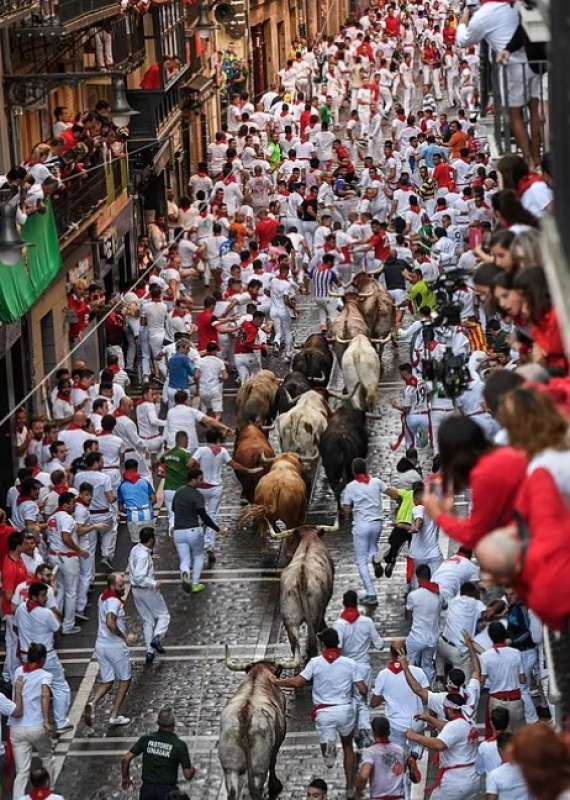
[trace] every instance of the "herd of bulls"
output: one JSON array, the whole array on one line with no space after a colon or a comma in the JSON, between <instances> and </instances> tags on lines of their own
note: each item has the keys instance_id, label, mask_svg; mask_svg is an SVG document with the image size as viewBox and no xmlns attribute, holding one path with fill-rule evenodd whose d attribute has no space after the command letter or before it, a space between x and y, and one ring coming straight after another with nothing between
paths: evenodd
<instances>
[{"instance_id":1,"label":"herd of bulls","mask_svg":"<svg viewBox=\"0 0 570 800\"><path fill-rule=\"evenodd\" d=\"M285 540L283 556L286 565L280 577L280 612L294 658L286 662L261 661L254 664L238 664L227 656L226 662L229 669L245 671L248 675L222 712L219 751L229 800L239 800L247 783L252 800L261 800L267 782L270 799L276 797L283 788L275 773L276 757L286 734L285 700L274 678L284 669L297 669L301 664L300 629L303 622L307 630L307 658L317 654L317 633L325 627L325 613L333 592L334 564L323 540L324 533L338 530L338 522L331 526L305 524L312 480L319 457L338 504L343 487L352 479L351 465L354 458L366 457L368 447L367 416L374 418L379 392L382 347L392 337L395 314L392 298L369 275L361 274L344 295L344 307L332 324L332 337L319 333L309 336L292 361L292 371L282 379L264 369L240 387L236 399L237 428L234 459L247 467L264 467L262 474L238 474L247 507L242 511L238 524L242 527L256 526L264 540ZM328 389L335 355L342 370L345 391L341 393ZM268 432L276 426L282 454L276 455L269 441ZM333 411L333 400L341 401Z\"/></svg>"}]
</instances>

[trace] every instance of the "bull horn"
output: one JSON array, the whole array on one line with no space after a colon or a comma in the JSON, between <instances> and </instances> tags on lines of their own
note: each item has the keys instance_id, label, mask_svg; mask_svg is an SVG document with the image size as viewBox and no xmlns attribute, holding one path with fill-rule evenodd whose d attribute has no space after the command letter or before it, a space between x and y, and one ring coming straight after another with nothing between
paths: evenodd
<instances>
[{"instance_id":1,"label":"bull horn","mask_svg":"<svg viewBox=\"0 0 570 800\"><path fill-rule=\"evenodd\" d=\"M344 294L339 292L329 291L329 297L336 297L340 298L344 297Z\"/></svg>"},{"instance_id":2,"label":"bull horn","mask_svg":"<svg viewBox=\"0 0 570 800\"><path fill-rule=\"evenodd\" d=\"M263 452L261 453L260 454L260 462L266 464L273 464L276 459L276 457L267 457Z\"/></svg>"},{"instance_id":3,"label":"bull horn","mask_svg":"<svg viewBox=\"0 0 570 800\"><path fill-rule=\"evenodd\" d=\"M265 521L267 525L270 539L274 541L280 541L286 539L296 531L296 527L289 529L283 531L277 532L271 524L269 520L265 517Z\"/></svg>"},{"instance_id":4,"label":"bull horn","mask_svg":"<svg viewBox=\"0 0 570 800\"><path fill-rule=\"evenodd\" d=\"M283 389L283 391L286 397L288 403L290 403L292 407L296 405L299 400L301 396L301 395L298 396L294 398L290 395L287 389Z\"/></svg>"},{"instance_id":5,"label":"bull horn","mask_svg":"<svg viewBox=\"0 0 570 800\"><path fill-rule=\"evenodd\" d=\"M297 651L292 659L288 659L281 661L273 660L276 667L282 670L297 670L301 664L300 659L299 653Z\"/></svg>"},{"instance_id":6,"label":"bull horn","mask_svg":"<svg viewBox=\"0 0 570 800\"><path fill-rule=\"evenodd\" d=\"M316 451L316 454L312 456L308 457L300 457L301 462L304 463L313 463L317 460L319 459L320 455L318 451Z\"/></svg>"},{"instance_id":7,"label":"bull horn","mask_svg":"<svg viewBox=\"0 0 570 800\"><path fill-rule=\"evenodd\" d=\"M334 339L337 343L344 344L349 344L351 343L353 339L343 339L337 336L335 336Z\"/></svg>"},{"instance_id":8,"label":"bull horn","mask_svg":"<svg viewBox=\"0 0 570 800\"><path fill-rule=\"evenodd\" d=\"M389 332L385 337L374 338L370 338L369 341L374 344L378 343L382 344L386 344L391 338L393 332Z\"/></svg>"},{"instance_id":9,"label":"bull horn","mask_svg":"<svg viewBox=\"0 0 570 800\"><path fill-rule=\"evenodd\" d=\"M330 389L326 390L330 396L337 399L344 400L349 399L351 395L347 393L342 392L338 392L334 390Z\"/></svg>"},{"instance_id":10,"label":"bull horn","mask_svg":"<svg viewBox=\"0 0 570 800\"><path fill-rule=\"evenodd\" d=\"M316 383L325 383L327 379L326 375L322 370L321 373L320 377L313 377L308 380L315 382Z\"/></svg>"},{"instance_id":11,"label":"bull horn","mask_svg":"<svg viewBox=\"0 0 570 800\"><path fill-rule=\"evenodd\" d=\"M340 528L340 524L338 515L333 525L318 525L319 529L325 533L331 533L338 532Z\"/></svg>"},{"instance_id":12,"label":"bull horn","mask_svg":"<svg viewBox=\"0 0 570 800\"><path fill-rule=\"evenodd\" d=\"M274 429L275 425L275 422L271 423L273 424L268 425L264 425L260 426L263 431L267 431L268 432Z\"/></svg>"},{"instance_id":13,"label":"bull horn","mask_svg":"<svg viewBox=\"0 0 570 800\"><path fill-rule=\"evenodd\" d=\"M375 414L370 412L365 412L366 417L373 420L383 419L383 415L379 414Z\"/></svg>"},{"instance_id":14,"label":"bull horn","mask_svg":"<svg viewBox=\"0 0 570 800\"><path fill-rule=\"evenodd\" d=\"M296 342L293 346L293 349L296 350L302 350L304 346L304 344L296 344Z\"/></svg>"},{"instance_id":15,"label":"bull horn","mask_svg":"<svg viewBox=\"0 0 570 800\"><path fill-rule=\"evenodd\" d=\"M360 298L364 298L373 296L375 293L374 291L371 291L367 292L358 292L358 297Z\"/></svg>"},{"instance_id":16,"label":"bull horn","mask_svg":"<svg viewBox=\"0 0 570 800\"><path fill-rule=\"evenodd\" d=\"M226 642L225 647L225 663L227 668L231 671L242 672L246 670L250 662L243 662L241 663L235 660L230 658L229 651L229 646Z\"/></svg>"}]
</instances>

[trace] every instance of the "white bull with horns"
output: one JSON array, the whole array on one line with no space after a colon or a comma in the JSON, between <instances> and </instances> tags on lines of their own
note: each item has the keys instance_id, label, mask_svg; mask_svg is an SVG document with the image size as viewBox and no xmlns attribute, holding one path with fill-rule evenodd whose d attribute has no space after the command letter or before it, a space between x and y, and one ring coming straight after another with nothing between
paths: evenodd
<instances>
[{"instance_id":1,"label":"white bull with horns","mask_svg":"<svg viewBox=\"0 0 570 800\"><path fill-rule=\"evenodd\" d=\"M379 355L367 336L361 334L355 336L343 354L341 362L342 371L345 387L345 393L340 393L329 390L329 394L343 400L350 399L354 408L371 413L376 407L378 400L381 371L381 361Z\"/></svg>"},{"instance_id":2,"label":"white bull with horns","mask_svg":"<svg viewBox=\"0 0 570 800\"><path fill-rule=\"evenodd\" d=\"M262 800L266 781L270 800L278 797L283 787L276 775L276 761L279 750L286 734L286 718L285 699L275 680L283 669L296 670L299 666L299 660L275 661L265 660L252 663L235 661L229 657L229 650L226 644L226 666L233 671L245 671L246 677L221 713L218 755L223 769L228 800L240 800L247 780L250 800Z\"/></svg>"},{"instance_id":3,"label":"white bull with horns","mask_svg":"<svg viewBox=\"0 0 570 800\"><path fill-rule=\"evenodd\" d=\"M310 390L291 400L295 404L290 410L278 417L277 424L282 452L294 452L299 455L304 463L316 461L319 457L319 452L318 448L321 437L328 425L329 410L326 401L320 393L314 390Z\"/></svg>"},{"instance_id":4,"label":"white bull with horns","mask_svg":"<svg viewBox=\"0 0 570 800\"><path fill-rule=\"evenodd\" d=\"M303 525L276 533L268 521L271 540L288 539L288 552L294 552L289 565L282 571L280 581L280 610L283 623L287 633L292 651L296 659L300 659L300 627L304 621L307 628L307 657L314 657L317 653L317 633L326 627L325 613L333 592L334 563L321 537L327 532L335 532L339 530L338 519L333 526L324 526Z\"/></svg>"}]
</instances>

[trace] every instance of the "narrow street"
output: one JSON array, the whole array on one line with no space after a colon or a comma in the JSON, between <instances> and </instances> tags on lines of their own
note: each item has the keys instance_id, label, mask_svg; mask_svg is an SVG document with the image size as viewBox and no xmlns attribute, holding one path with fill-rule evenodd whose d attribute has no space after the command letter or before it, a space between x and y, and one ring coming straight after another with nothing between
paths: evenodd
<instances>
[{"instance_id":1,"label":"narrow street","mask_svg":"<svg viewBox=\"0 0 570 800\"><path fill-rule=\"evenodd\" d=\"M167 697L177 716L179 734L187 740L198 775L188 788L192 798L207 800L226 796L216 749L220 711L242 679L225 667L225 643L236 658L253 661L266 657L290 657L289 645L280 623L278 603L279 590L278 547L271 543L269 553L262 554L256 534L235 531L234 524L240 509L238 482L228 471L221 520L231 532L219 542L219 556L214 570L205 573L206 593L191 597L181 591L174 548L166 535L163 520L155 565L172 618L165 654L151 669L144 667L144 646L133 647L134 679L123 712L134 720L129 727L113 730L106 727L107 707L103 704L92 731L79 719L97 675L97 665L92 656L95 628L93 618L81 634L65 641L61 656L75 693L71 719L79 724L74 736L62 736L57 749L59 777L56 788L65 795L81 786L81 797L88 797L101 786L102 758L105 790L116 789L115 798L128 797L120 788L120 757L139 736L153 728L157 712ZM327 775L310 718L310 690L288 696L288 734L278 760L278 773L288 788L287 800L302 800L311 777L324 776L332 788L332 799L345 790L340 761ZM401 452L393 454L389 445L397 437L400 415L389 405L398 395L398 375L391 347L386 348L380 407L383 419L369 422L371 472L388 481ZM372 613L381 634L388 640L406 634L403 613L405 559L401 558L391 579L378 581L379 607ZM349 588L361 589L352 554L352 537L346 528L326 539L336 566L334 595L326 617L332 623L341 611L342 594ZM318 468L308 520L330 524L335 516L334 499L323 472ZM301 304L296 340L300 342L318 327L314 307L308 302ZM128 549L127 531L121 530L119 564L125 565ZM127 607L130 626L140 635L139 619L130 600ZM388 652L372 654L374 674L387 662ZM385 504L384 540L390 532L389 509ZM335 367L335 388L342 386L339 370ZM132 774L137 784L141 763L136 763ZM270 364L280 374L284 374L285 364ZM96 591L103 585L104 574L97 575Z\"/></svg>"}]
</instances>

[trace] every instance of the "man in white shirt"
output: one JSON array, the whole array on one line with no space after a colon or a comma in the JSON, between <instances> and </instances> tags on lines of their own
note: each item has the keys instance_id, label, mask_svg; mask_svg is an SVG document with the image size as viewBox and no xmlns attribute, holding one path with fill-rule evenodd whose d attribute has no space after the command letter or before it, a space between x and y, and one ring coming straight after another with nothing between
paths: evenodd
<instances>
[{"instance_id":1,"label":"man in white shirt","mask_svg":"<svg viewBox=\"0 0 570 800\"><path fill-rule=\"evenodd\" d=\"M421 778L417 764L417 760L421 755L422 750L418 747L409 751L406 732L409 728L423 731L423 723L416 720L422 711L422 704L420 699L408 684L399 655L405 648L404 642L398 640L390 646L391 658L386 667L379 672L375 682L370 703L371 708L375 708L384 703L386 708L386 715L390 723L391 731L391 740L403 747L409 758L410 780L416 784ZM429 683L425 674L421 668L414 666L408 667L417 682L422 688L427 689Z\"/></svg>"},{"instance_id":2,"label":"man in white shirt","mask_svg":"<svg viewBox=\"0 0 570 800\"><path fill-rule=\"evenodd\" d=\"M512 733L504 732L497 737L497 749L502 760L502 764L487 774L486 779L486 800L530 800L530 793L520 767L513 761L512 746Z\"/></svg>"},{"instance_id":3,"label":"man in white shirt","mask_svg":"<svg viewBox=\"0 0 570 800\"><path fill-rule=\"evenodd\" d=\"M140 339L142 363L142 372L143 382L148 381L153 370L153 363L156 367L158 357L162 349L165 330L165 324L168 314L168 308L162 300L162 291L159 285L151 284L149 291L150 299L141 305L141 322Z\"/></svg>"},{"instance_id":4,"label":"man in white shirt","mask_svg":"<svg viewBox=\"0 0 570 800\"><path fill-rule=\"evenodd\" d=\"M405 790L405 773L407 761L403 747L390 740L391 727L387 717L379 716L372 721L372 729L375 742L362 753L357 781L357 791L362 793L370 781L370 798L403 798Z\"/></svg>"},{"instance_id":5,"label":"man in white shirt","mask_svg":"<svg viewBox=\"0 0 570 800\"><path fill-rule=\"evenodd\" d=\"M478 730L472 719L464 713L465 700L460 694L449 693L444 701L445 719L441 720L426 714L419 715L431 727L438 731L438 736L434 738L417 733L414 729L409 729L406 734L408 740L439 753L440 757L440 769L437 782L431 796L432 800L472 800L479 796L479 779L475 771L475 762L478 744Z\"/></svg>"},{"instance_id":6,"label":"man in white shirt","mask_svg":"<svg viewBox=\"0 0 570 800\"><path fill-rule=\"evenodd\" d=\"M72 420L67 427L59 432L57 440L63 442L67 449L65 466L69 467L73 460L82 456L84 452L83 447L85 441L94 437L84 429L87 421L87 415L82 411L78 411L73 416Z\"/></svg>"},{"instance_id":7,"label":"man in white shirt","mask_svg":"<svg viewBox=\"0 0 570 800\"><path fill-rule=\"evenodd\" d=\"M16 773L13 789L13 797L21 798L25 793L29 778L33 752L36 751L45 769L52 775L53 763L53 752L51 736L53 732L51 717L52 699L51 687L53 682L52 675L44 667L47 654L45 646L39 643L32 643L29 648L26 668L20 665L15 672L14 697L16 705L22 705L23 711L22 716L10 718L10 738L13 750Z\"/></svg>"},{"instance_id":8,"label":"man in white shirt","mask_svg":"<svg viewBox=\"0 0 570 800\"><path fill-rule=\"evenodd\" d=\"M469 677L471 660L468 647L465 643L465 631L471 639L478 633L480 623L486 619L488 610L484 603L479 599L479 590L472 582L465 582L461 588L460 595L455 597L449 602L445 622L438 645L438 654L445 664L460 669Z\"/></svg>"},{"instance_id":9,"label":"man in white shirt","mask_svg":"<svg viewBox=\"0 0 570 800\"><path fill-rule=\"evenodd\" d=\"M507 631L502 622L492 622L488 628L488 634L493 646L481 654L480 658L481 666L481 683L483 687L488 680L489 698L489 712L498 707L506 708L509 712L509 731L514 732L524 725L525 719L521 688L526 679L520 651L506 645Z\"/></svg>"},{"instance_id":10,"label":"man in white shirt","mask_svg":"<svg viewBox=\"0 0 570 800\"><path fill-rule=\"evenodd\" d=\"M354 660L359 666L360 679L369 687L371 682L371 669L369 651L372 647L378 650L382 650L386 644L379 634L372 619L359 613L357 595L355 591L349 590L343 594L343 611L334 625L339 637L339 646L346 657ZM354 692L354 698L356 713L356 739L357 747L363 747L370 738L371 725L369 708L358 692Z\"/></svg>"},{"instance_id":11,"label":"man in white shirt","mask_svg":"<svg viewBox=\"0 0 570 800\"><path fill-rule=\"evenodd\" d=\"M269 289L271 302L269 315L274 325L275 333L273 342L275 350L279 350L284 339L285 348L285 358L290 359L293 354L293 343L294 339L292 314L296 289L296 285L289 276L289 264L286 260L279 264L279 270L277 276L271 281Z\"/></svg>"},{"instance_id":12,"label":"man in white shirt","mask_svg":"<svg viewBox=\"0 0 570 800\"><path fill-rule=\"evenodd\" d=\"M102 419L101 426L101 431L98 436L99 451L103 458L103 469L111 480L112 487L116 491L121 481L121 470L124 457L125 445L123 439L114 433L117 423L116 418L112 415L107 415Z\"/></svg>"},{"instance_id":13,"label":"man in white shirt","mask_svg":"<svg viewBox=\"0 0 570 800\"><path fill-rule=\"evenodd\" d=\"M104 696L112 690L114 683L118 682L109 722L110 726L121 726L130 724L130 719L120 714L121 706L127 694L131 680L131 664L128 646L136 643L136 635L127 633L127 625L123 599L126 581L124 574L112 573L107 577L107 588L100 596L98 602L98 631L95 646L95 652L99 666L99 681L93 699L86 704L84 715L85 725L92 727L94 720L96 706Z\"/></svg>"},{"instance_id":14,"label":"man in white shirt","mask_svg":"<svg viewBox=\"0 0 570 800\"><path fill-rule=\"evenodd\" d=\"M323 649L321 655L311 659L299 675L277 681L280 688L304 689L312 680L313 717L320 741L322 754L328 768L333 767L336 757L336 739L340 736L343 749L347 796L353 796L356 764L353 742L353 733L356 721L353 699L353 690L355 686L363 698L367 697L368 687L359 677L359 668L355 661L342 655L339 645L339 637L335 629L327 628L320 633Z\"/></svg>"},{"instance_id":15,"label":"man in white shirt","mask_svg":"<svg viewBox=\"0 0 570 800\"><path fill-rule=\"evenodd\" d=\"M462 545L452 557L445 559L442 563L432 575L433 580L439 585L440 591L446 602L448 602L459 593L462 585L467 582L475 583L479 583L480 571L478 565L471 560L472 555L472 551Z\"/></svg>"},{"instance_id":16,"label":"man in white shirt","mask_svg":"<svg viewBox=\"0 0 570 800\"><path fill-rule=\"evenodd\" d=\"M424 492L424 484L414 489L414 496L413 523L411 528L412 540L409 550L409 554L416 567L420 564L428 564L431 574L434 574L444 559L439 546L439 527L426 511L422 504Z\"/></svg>"},{"instance_id":17,"label":"man in white shirt","mask_svg":"<svg viewBox=\"0 0 570 800\"><path fill-rule=\"evenodd\" d=\"M216 342L209 342L206 347L206 355L201 358L197 377L199 385L200 408L205 413L210 412L214 418L221 420L223 409L223 383L228 377L225 363L218 357L219 347Z\"/></svg>"},{"instance_id":18,"label":"man in white shirt","mask_svg":"<svg viewBox=\"0 0 570 800\"><path fill-rule=\"evenodd\" d=\"M78 491L82 483L90 483L93 488L93 495L90 508L90 512L94 522L106 527L101 536L101 563L109 569L112 569L112 560L115 554L117 535L116 493L113 489L110 477L102 471L103 459L100 453L89 453L85 459L85 469L78 472L74 479L74 486Z\"/></svg>"},{"instance_id":19,"label":"man in white shirt","mask_svg":"<svg viewBox=\"0 0 570 800\"><path fill-rule=\"evenodd\" d=\"M76 533L76 523L73 517L75 501L75 494L71 492L66 492L60 495L58 503L58 511L48 519L47 530L48 555L51 563L58 567L57 575L58 583L58 603L60 611L64 614L62 631L64 635L79 633L80 627L75 624L75 617L80 570L79 558L88 559L89 555L88 551L82 550L79 546Z\"/></svg>"},{"instance_id":20,"label":"man in white shirt","mask_svg":"<svg viewBox=\"0 0 570 800\"><path fill-rule=\"evenodd\" d=\"M489 738L479 744L475 767L477 774L484 778L491 772L501 766L502 762L502 758L498 748L498 739L500 735L507 731L509 723L509 712L504 708L497 707L490 713L490 722L493 735Z\"/></svg>"},{"instance_id":21,"label":"man in white shirt","mask_svg":"<svg viewBox=\"0 0 570 800\"><path fill-rule=\"evenodd\" d=\"M45 800L65 800L62 795L56 793L50 790L51 780L49 772L44 767L36 767L31 770L30 775L31 794L24 795L20 800L37 800L38 796Z\"/></svg>"},{"instance_id":22,"label":"man in white shirt","mask_svg":"<svg viewBox=\"0 0 570 800\"><path fill-rule=\"evenodd\" d=\"M341 498L341 510L346 517L352 514L352 530L355 561L366 593L361 602L365 605L374 606L378 605L376 590L369 569L369 562L380 565L381 558L378 552L378 541L381 533L382 493L390 493L382 480L368 476L366 462L363 458L353 459L352 466L354 480L344 488ZM380 570L376 567L375 572Z\"/></svg>"},{"instance_id":23,"label":"man in white shirt","mask_svg":"<svg viewBox=\"0 0 570 800\"><path fill-rule=\"evenodd\" d=\"M410 663L422 668L431 685L435 672L434 662L439 630L439 618L443 604L438 585L430 580L431 576L429 567L425 564L420 564L416 569L418 588L410 592L406 599L406 618L411 615L412 623L410 631L406 640L406 650Z\"/></svg>"},{"instance_id":24,"label":"man in white shirt","mask_svg":"<svg viewBox=\"0 0 570 800\"><path fill-rule=\"evenodd\" d=\"M155 579L152 556L155 543L155 532L153 528L148 527L140 529L139 536L140 541L130 550L128 565L134 602L142 622L144 638L147 650L145 661L146 666L153 664L156 653L164 654L165 650L162 644L162 639L167 633L170 621L170 615L160 588L159 581Z\"/></svg>"},{"instance_id":25,"label":"man in white shirt","mask_svg":"<svg viewBox=\"0 0 570 800\"><path fill-rule=\"evenodd\" d=\"M54 634L60 630L62 618L57 608L48 608L49 588L47 584L36 581L29 586L27 600L19 604L16 610L15 619L18 630L21 657L25 661L28 656L28 651L33 642L45 645L47 654L44 669L52 675L51 689L53 700L54 719L57 733L62 733L72 728L68 716L71 699L71 690L66 680L63 667L54 646Z\"/></svg>"},{"instance_id":26,"label":"man in white shirt","mask_svg":"<svg viewBox=\"0 0 570 800\"><path fill-rule=\"evenodd\" d=\"M188 395L187 391L179 390L174 397L175 406L168 411L164 431L164 436L167 449L174 448L176 433L181 430L188 434L188 449L191 454L198 446L197 422L209 427L214 427L230 435L234 432L215 418L207 416L199 410L187 405Z\"/></svg>"},{"instance_id":27,"label":"man in white shirt","mask_svg":"<svg viewBox=\"0 0 570 800\"><path fill-rule=\"evenodd\" d=\"M152 453L158 453L162 446L163 442L161 431L166 422L158 417L156 404L158 395L155 389L150 385L143 385L141 399L136 408L136 413L137 425L140 438L145 442L145 448Z\"/></svg>"}]
</instances>

